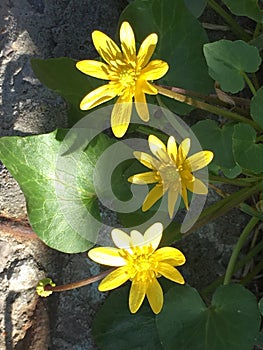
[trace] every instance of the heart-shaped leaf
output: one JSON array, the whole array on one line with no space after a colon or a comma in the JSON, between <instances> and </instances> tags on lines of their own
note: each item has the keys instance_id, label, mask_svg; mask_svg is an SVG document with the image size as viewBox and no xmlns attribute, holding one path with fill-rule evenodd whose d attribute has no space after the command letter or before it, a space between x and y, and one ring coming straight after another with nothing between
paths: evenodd
<instances>
[{"instance_id":1,"label":"heart-shaped leaf","mask_svg":"<svg viewBox=\"0 0 263 350\"><path fill-rule=\"evenodd\" d=\"M169 71L160 81L161 84L180 87L206 93L212 90L212 82L209 76L207 67L202 50L203 44L208 41L207 35L201 25L186 6L183 0L177 0L171 5L171 0L155 0L151 1L135 0L125 8L120 18L120 23L125 20L129 21L134 29L138 43L141 43L145 37L154 32L158 34L158 43L155 52L154 57L168 62L169 66ZM178 102L175 108L175 101L162 97L164 104L174 111L181 113L189 112L189 107ZM167 26L169 22L169 31Z\"/></svg>"},{"instance_id":2,"label":"heart-shaped leaf","mask_svg":"<svg viewBox=\"0 0 263 350\"><path fill-rule=\"evenodd\" d=\"M238 123L240 124L235 125L233 135L233 152L235 160L242 168L251 171L255 173L259 173L263 171L263 143L256 144L256 132L250 125L242 123Z\"/></svg>"},{"instance_id":3,"label":"heart-shaped leaf","mask_svg":"<svg viewBox=\"0 0 263 350\"><path fill-rule=\"evenodd\" d=\"M101 350L114 350L119 349L140 350L158 350L162 349L156 328L155 321L155 316L149 307L145 303L136 314L131 314L128 307L128 299L129 287L125 287L118 290L114 291L109 297L96 315L93 324L93 332L94 340Z\"/></svg>"},{"instance_id":4,"label":"heart-shaped leaf","mask_svg":"<svg viewBox=\"0 0 263 350\"><path fill-rule=\"evenodd\" d=\"M242 169L238 166L234 159L232 148L232 137L234 130L234 124L230 123L220 127L217 122L210 120L205 120L197 123L192 127L193 131L204 149L213 151L214 155L213 164L219 167L224 173L228 178L233 178L240 174Z\"/></svg>"},{"instance_id":5,"label":"heart-shaped leaf","mask_svg":"<svg viewBox=\"0 0 263 350\"><path fill-rule=\"evenodd\" d=\"M242 90L245 87L244 72L252 73L257 71L261 62L261 58L257 48L248 44L245 42L240 40L236 41L231 41L222 39L213 43L204 44L204 52L207 63L209 67L209 73L212 78L220 83L221 89L227 92L236 93Z\"/></svg>"},{"instance_id":6,"label":"heart-shaped leaf","mask_svg":"<svg viewBox=\"0 0 263 350\"><path fill-rule=\"evenodd\" d=\"M260 9L259 4L260 1L256 0L237 0L239 1L233 0L224 0L222 1L226 4L233 14L240 16L246 16L250 18L256 20L254 21L259 22L263 23L263 10Z\"/></svg>"},{"instance_id":7,"label":"heart-shaped leaf","mask_svg":"<svg viewBox=\"0 0 263 350\"><path fill-rule=\"evenodd\" d=\"M251 111L251 115L254 121L256 121L259 126L261 126L262 129L263 127L263 87L261 87L252 98L250 107Z\"/></svg>"},{"instance_id":8,"label":"heart-shaped leaf","mask_svg":"<svg viewBox=\"0 0 263 350\"><path fill-rule=\"evenodd\" d=\"M31 59L31 65L35 74L39 80L49 88L55 91L59 94L69 103L68 122L70 127L74 125L80 119L87 115L87 111L81 111L79 107L80 102L85 95L99 86L102 85L102 81L83 74L75 66L77 61L64 57L63 58L41 59Z\"/></svg>"},{"instance_id":9,"label":"heart-shaped leaf","mask_svg":"<svg viewBox=\"0 0 263 350\"><path fill-rule=\"evenodd\" d=\"M255 296L243 287L239 285L228 285L219 287L214 294L211 305L207 308L203 301L196 290L188 286L176 286L168 291L165 296L165 303L162 312L156 318L156 323L163 349L170 350L174 349L179 350L251 350L259 331L260 323L260 317Z\"/></svg>"},{"instance_id":10,"label":"heart-shaped leaf","mask_svg":"<svg viewBox=\"0 0 263 350\"><path fill-rule=\"evenodd\" d=\"M24 137L1 137L0 142L0 158L17 181L26 197L29 219L33 229L48 246L67 253L75 253L87 250L96 242L97 235L100 228L98 203L93 184L93 172L96 160L109 143L107 138L103 135L91 142L85 152L77 150L65 154L61 153L65 131L56 131L49 134Z\"/></svg>"},{"instance_id":11,"label":"heart-shaped leaf","mask_svg":"<svg viewBox=\"0 0 263 350\"><path fill-rule=\"evenodd\" d=\"M186 5L194 16L198 18L199 17L200 17L204 10L206 6L207 2L207 0L199 0L195 1L189 0L184 0L184 1Z\"/></svg>"}]
</instances>

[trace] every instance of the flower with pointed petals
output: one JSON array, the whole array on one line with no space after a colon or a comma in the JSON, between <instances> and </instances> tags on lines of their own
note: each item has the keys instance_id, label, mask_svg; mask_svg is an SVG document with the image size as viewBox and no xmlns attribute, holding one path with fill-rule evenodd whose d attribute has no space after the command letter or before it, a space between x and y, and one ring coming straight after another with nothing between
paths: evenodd
<instances>
[{"instance_id":1,"label":"flower with pointed petals","mask_svg":"<svg viewBox=\"0 0 263 350\"><path fill-rule=\"evenodd\" d=\"M149 121L149 112L147 107L145 94L155 95L159 92L149 81L158 79L165 75L168 69L168 64L161 60L150 60L157 44L158 38L157 34L153 33L146 37L140 46L137 56L134 33L128 22L123 22L120 28L120 36L121 50L112 39L105 34L99 31L93 31L92 36L93 42L96 49L105 62L101 62L93 60L85 60L77 62L76 67L82 72L93 77L110 81L109 83L101 86L87 94L82 100L80 104L80 109L84 110L88 110L114 98L118 95L118 99L113 108L111 116L111 124L113 132L116 137L122 137L125 133L129 125L132 109L132 102L134 97L136 110L140 118L144 121Z\"/></svg>"},{"instance_id":2,"label":"flower with pointed petals","mask_svg":"<svg viewBox=\"0 0 263 350\"><path fill-rule=\"evenodd\" d=\"M113 229L111 234L113 241L117 248L111 247L100 247L92 249L88 252L88 256L95 262L105 265L119 267L107 275L101 282L98 288L101 291L107 291L117 288L128 280L132 281L129 297L129 306L131 313L136 313L140 307L146 295L154 314L158 314L161 310L163 305L163 292L157 278L161 276L180 284L185 284L184 279L180 273L175 267L185 263L185 257L178 249L171 247L164 247L157 249L162 236L163 227L161 223L155 223L145 231L144 235L133 229L130 236L126 233L119 229Z\"/></svg>"},{"instance_id":3,"label":"flower with pointed petals","mask_svg":"<svg viewBox=\"0 0 263 350\"><path fill-rule=\"evenodd\" d=\"M150 135L148 139L149 146L151 151L155 157L143 152L134 152L134 156L144 165L150 169L151 171L131 176L128 180L135 184L156 184L150 191L143 202L142 211L146 211L150 208L168 191L168 210L170 218L173 217L175 205L179 195L182 196L185 206L188 210L188 203L187 190L197 194L207 194L208 191L206 185L199 179L194 176L192 172L202 169L210 163L213 158L213 153L210 151L201 151L188 157L190 146L190 138L184 139L178 148L174 137L170 136L167 143L167 148L163 142L153 135Z\"/></svg>"}]
</instances>

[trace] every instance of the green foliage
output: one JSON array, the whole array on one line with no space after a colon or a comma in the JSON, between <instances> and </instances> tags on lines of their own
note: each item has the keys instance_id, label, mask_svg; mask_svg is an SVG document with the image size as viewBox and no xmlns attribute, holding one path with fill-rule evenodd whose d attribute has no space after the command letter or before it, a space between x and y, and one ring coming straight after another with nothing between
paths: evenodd
<instances>
[{"instance_id":1,"label":"green foliage","mask_svg":"<svg viewBox=\"0 0 263 350\"><path fill-rule=\"evenodd\" d=\"M96 148L92 142L85 152L78 150L67 155L61 154L64 131L56 131L49 134L24 137L4 137L0 139L0 158L17 181L26 197L29 218L32 228L47 245L58 250L69 253L75 253L87 250L94 245L100 226L99 221L99 210L93 184L93 176L94 162L106 146L107 140L102 134L95 142Z\"/></svg>"},{"instance_id":2,"label":"green foliage","mask_svg":"<svg viewBox=\"0 0 263 350\"><path fill-rule=\"evenodd\" d=\"M195 1L189 0L184 0L185 4L189 9L194 16L198 18L199 17L200 17L204 10L206 6L207 2L207 0L199 0Z\"/></svg>"},{"instance_id":3,"label":"green foliage","mask_svg":"<svg viewBox=\"0 0 263 350\"><path fill-rule=\"evenodd\" d=\"M154 316L146 302L140 310L133 316L128 310L128 287L112 293L96 315L93 327L94 338L101 350L109 350L115 348L122 348L129 343L129 349L163 349L170 350L174 349L181 350L248 350L252 348L260 326L260 317L256 299L253 294L240 285L220 286L214 294L211 304L208 308L197 291L189 286L176 285L167 291L165 295L165 303L160 315Z\"/></svg>"},{"instance_id":4,"label":"green foliage","mask_svg":"<svg viewBox=\"0 0 263 350\"><path fill-rule=\"evenodd\" d=\"M256 21L256 22L260 22L263 23L263 12L260 8L260 1L256 0L237 0L239 1L233 0L223 0L223 1L234 14L240 16L246 16Z\"/></svg>"},{"instance_id":5,"label":"green foliage","mask_svg":"<svg viewBox=\"0 0 263 350\"><path fill-rule=\"evenodd\" d=\"M261 87L256 93L254 97L251 99L251 103L250 107L251 111L251 116L256 123L263 129L263 87Z\"/></svg>"},{"instance_id":6,"label":"green foliage","mask_svg":"<svg viewBox=\"0 0 263 350\"><path fill-rule=\"evenodd\" d=\"M245 87L244 74L246 72L250 73L258 71L261 59L257 48L249 45L243 41L240 40L236 41L230 41L225 39L204 45L204 52L209 68L209 73L212 78L220 83L222 90L233 93L241 91Z\"/></svg>"},{"instance_id":7,"label":"green foliage","mask_svg":"<svg viewBox=\"0 0 263 350\"><path fill-rule=\"evenodd\" d=\"M230 178L233 178L240 174L242 170L239 165L235 161L234 156L232 150L232 137L234 130L235 124L231 123L225 125L220 128L218 123L212 120L205 120L197 123L192 127L192 129L199 140L204 150L205 149L210 150L214 152L213 164L223 171L226 176Z\"/></svg>"},{"instance_id":8,"label":"green foliage","mask_svg":"<svg viewBox=\"0 0 263 350\"><path fill-rule=\"evenodd\" d=\"M246 124L238 123L240 124L235 125L234 129L233 138L233 149L234 157L239 166L246 170L256 173L261 173L263 170L263 164L262 160L263 150L263 144L259 143L260 144L256 143L256 131L250 126Z\"/></svg>"}]
</instances>

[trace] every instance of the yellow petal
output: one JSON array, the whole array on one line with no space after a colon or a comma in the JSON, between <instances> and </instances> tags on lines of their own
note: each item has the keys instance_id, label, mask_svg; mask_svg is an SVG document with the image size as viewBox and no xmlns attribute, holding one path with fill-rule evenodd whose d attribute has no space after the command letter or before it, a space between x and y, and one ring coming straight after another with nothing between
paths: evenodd
<instances>
[{"instance_id":1,"label":"yellow petal","mask_svg":"<svg viewBox=\"0 0 263 350\"><path fill-rule=\"evenodd\" d=\"M161 164L157 159L146 153L142 152L135 151L134 153L133 153L137 160L139 160L142 164L151 169L154 170L158 169Z\"/></svg>"},{"instance_id":2,"label":"yellow petal","mask_svg":"<svg viewBox=\"0 0 263 350\"><path fill-rule=\"evenodd\" d=\"M140 76L142 78L148 80L155 80L159 79L165 75L169 68L168 64L165 62L161 60L152 60L154 61L150 61L146 67L142 69Z\"/></svg>"},{"instance_id":3,"label":"yellow petal","mask_svg":"<svg viewBox=\"0 0 263 350\"><path fill-rule=\"evenodd\" d=\"M105 85L103 85L96 89L92 91L83 98L80 104L80 109L83 110L87 110L95 107L114 98L116 94L109 84Z\"/></svg>"},{"instance_id":4,"label":"yellow petal","mask_svg":"<svg viewBox=\"0 0 263 350\"><path fill-rule=\"evenodd\" d=\"M158 265L158 272L163 276L168 279L180 284L184 284L185 282L183 277L179 271L177 269L170 265L166 263L162 262L161 261Z\"/></svg>"},{"instance_id":5,"label":"yellow petal","mask_svg":"<svg viewBox=\"0 0 263 350\"><path fill-rule=\"evenodd\" d=\"M170 136L167 143L167 150L168 154L172 160L176 163L177 155L177 145L174 137L172 136Z\"/></svg>"},{"instance_id":6,"label":"yellow petal","mask_svg":"<svg viewBox=\"0 0 263 350\"><path fill-rule=\"evenodd\" d=\"M178 148L177 163L178 166L183 164L188 154L190 149L191 141L188 137L181 142L181 143Z\"/></svg>"},{"instance_id":7,"label":"yellow petal","mask_svg":"<svg viewBox=\"0 0 263 350\"><path fill-rule=\"evenodd\" d=\"M119 249L111 247L98 247L90 250L88 253L89 258L94 261L100 264L111 266L122 266L126 265L126 260L121 257L119 253Z\"/></svg>"},{"instance_id":8,"label":"yellow petal","mask_svg":"<svg viewBox=\"0 0 263 350\"><path fill-rule=\"evenodd\" d=\"M159 158L160 153L165 154L166 152L166 147L165 145L160 139L153 135L149 135L148 139L149 147L151 151L155 156Z\"/></svg>"},{"instance_id":9,"label":"yellow petal","mask_svg":"<svg viewBox=\"0 0 263 350\"><path fill-rule=\"evenodd\" d=\"M134 97L136 110L139 116L142 120L146 122L149 121L149 113L146 100L145 94L142 89L139 82L137 82L135 90L135 93Z\"/></svg>"},{"instance_id":10,"label":"yellow petal","mask_svg":"<svg viewBox=\"0 0 263 350\"><path fill-rule=\"evenodd\" d=\"M185 262L185 257L181 251L175 248L171 247L162 247L153 253L153 258L158 261L161 262L169 263L170 265L177 266L183 265Z\"/></svg>"},{"instance_id":11,"label":"yellow petal","mask_svg":"<svg viewBox=\"0 0 263 350\"><path fill-rule=\"evenodd\" d=\"M146 211L149 209L163 196L164 192L163 187L158 185L151 189L151 190L147 195L142 206L142 211Z\"/></svg>"},{"instance_id":12,"label":"yellow petal","mask_svg":"<svg viewBox=\"0 0 263 350\"><path fill-rule=\"evenodd\" d=\"M183 184L182 183L181 190L181 195L183 199L186 209L189 209L188 200L187 189L185 185Z\"/></svg>"},{"instance_id":13,"label":"yellow petal","mask_svg":"<svg viewBox=\"0 0 263 350\"><path fill-rule=\"evenodd\" d=\"M140 246L146 245L145 244L144 237L140 232L136 230L132 230L131 233L131 243L133 247Z\"/></svg>"},{"instance_id":14,"label":"yellow petal","mask_svg":"<svg viewBox=\"0 0 263 350\"><path fill-rule=\"evenodd\" d=\"M128 62L131 61L135 63L136 57L136 50L134 33L129 23L127 22L123 22L120 29L120 37L121 45L124 56L128 61Z\"/></svg>"},{"instance_id":15,"label":"yellow petal","mask_svg":"<svg viewBox=\"0 0 263 350\"><path fill-rule=\"evenodd\" d=\"M158 41L158 37L157 34L153 33L148 36L145 39L142 43L139 50L137 57L137 64L142 68L147 65L147 64L152 56L153 53L155 49L156 45Z\"/></svg>"},{"instance_id":16,"label":"yellow petal","mask_svg":"<svg viewBox=\"0 0 263 350\"><path fill-rule=\"evenodd\" d=\"M125 232L119 229L113 229L111 232L111 236L114 243L117 247L123 249L127 249L127 251L130 247L131 239L129 235Z\"/></svg>"},{"instance_id":17,"label":"yellow petal","mask_svg":"<svg viewBox=\"0 0 263 350\"><path fill-rule=\"evenodd\" d=\"M168 209L169 217L172 218L174 214L174 210L178 197L179 191L172 188L171 187L168 191Z\"/></svg>"},{"instance_id":18,"label":"yellow petal","mask_svg":"<svg viewBox=\"0 0 263 350\"><path fill-rule=\"evenodd\" d=\"M104 63L98 61L92 60L84 60L76 63L76 67L83 73L91 76L96 78L108 80L109 79L108 70L108 66Z\"/></svg>"},{"instance_id":19,"label":"yellow petal","mask_svg":"<svg viewBox=\"0 0 263 350\"><path fill-rule=\"evenodd\" d=\"M188 168L191 171L196 171L203 168L209 164L212 161L213 157L213 152L209 151L201 151L197 153L196 153L185 160L184 166Z\"/></svg>"},{"instance_id":20,"label":"yellow petal","mask_svg":"<svg viewBox=\"0 0 263 350\"><path fill-rule=\"evenodd\" d=\"M151 84L145 80L142 80L141 85L141 87L144 93L152 95L156 95L158 92L157 88L156 88Z\"/></svg>"},{"instance_id":21,"label":"yellow petal","mask_svg":"<svg viewBox=\"0 0 263 350\"><path fill-rule=\"evenodd\" d=\"M155 172L144 172L146 173L137 174L132 176L128 178L128 181L133 183L136 184L149 184L158 182L158 180L156 177Z\"/></svg>"},{"instance_id":22,"label":"yellow petal","mask_svg":"<svg viewBox=\"0 0 263 350\"><path fill-rule=\"evenodd\" d=\"M99 54L106 62L110 64L110 62L122 57L122 54L119 48L116 44L112 39L102 32L98 31L93 31L92 36L93 42L96 49Z\"/></svg>"},{"instance_id":23,"label":"yellow petal","mask_svg":"<svg viewBox=\"0 0 263 350\"><path fill-rule=\"evenodd\" d=\"M150 284L149 282L148 288L146 294L148 300L152 310L155 314L157 314L161 311L163 304L163 292L161 287L159 283L155 277Z\"/></svg>"},{"instance_id":24,"label":"yellow petal","mask_svg":"<svg viewBox=\"0 0 263 350\"><path fill-rule=\"evenodd\" d=\"M188 189L192 192L197 194L201 194L204 195L208 193L208 190L205 184L200 180L196 178L195 179L193 182L186 182L187 189Z\"/></svg>"},{"instance_id":25,"label":"yellow petal","mask_svg":"<svg viewBox=\"0 0 263 350\"><path fill-rule=\"evenodd\" d=\"M129 274L128 274L126 266L125 266L117 269L107 275L101 282L98 287L99 291L106 291L114 289L118 287L124 283L129 279Z\"/></svg>"},{"instance_id":26,"label":"yellow petal","mask_svg":"<svg viewBox=\"0 0 263 350\"><path fill-rule=\"evenodd\" d=\"M150 245L152 246L153 250L156 250L160 243L162 236L163 229L163 225L159 222L152 224L145 232L144 235L144 240L147 245L151 244Z\"/></svg>"},{"instance_id":27,"label":"yellow petal","mask_svg":"<svg viewBox=\"0 0 263 350\"><path fill-rule=\"evenodd\" d=\"M128 128L130 121L132 109L132 97L131 95L127 97L119 97L113 108L111 116L111 124L112 130L115 136L120 138L121 137L125 134Z\"/></svg>"},{"instance_id":28,"label":"yellow petal","mask_svg":"<svg viewBox=\"0 0 263 350\"><path fill-rule=\"evenodd\" d=\"M148 285L148 283L147 282L143 283L140 283L134 280L133 279L132 283L129 296L129 306L131 313L136 313L140 307L144 299Z\"/></svg>"}]
</instances>

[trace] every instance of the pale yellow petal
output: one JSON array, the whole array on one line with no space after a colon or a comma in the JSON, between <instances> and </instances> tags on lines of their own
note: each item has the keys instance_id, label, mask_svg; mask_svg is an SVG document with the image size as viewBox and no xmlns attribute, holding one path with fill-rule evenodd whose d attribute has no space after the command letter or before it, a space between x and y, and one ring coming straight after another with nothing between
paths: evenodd
<instances>
[{"instance_id":1,"label":"pale yellow petal","mask_svg":"<svg viewBox=\"0 0 263 350\"><path fill-rule=\"evenodd\" d=\"M96 89L92 91L83 98L80 104L80 109L83 110L87 110L95 107L114 98L116 94L109 84L105 85L103 85Z\"/></svg>"},{"instance_id":2,"label":"pale yellow petal","mask_svg":"<svg viewBox=\"0 0 263 350\"><path fill-rule=\"evenodd\" d=\"M98 263L103 265L114 266L122 266L126 265L126 260L121 257L119 253L119 249L111 247L98 247L90 250L88 253L89 258L94 261Z\"/></svg>"},{"instance_id":3,"label":"pale yellow petal","mask_svg":"<svg viewBox=\"0 0 263 350\"><path fill-rule=\"evenodd\" d=\"M127 22L123 22L120 28L120 40L123 54L127 61L130 62L130 61L135 63L136 59L136 50L134 33L129 23Z\"/></svg>"},{"instance_id":4,"label":"pale yellow petal","mask_svg":"<svg viewBox=\"0 0 263 350\"><path fill-rule=\"evenodd\" d=\"M188 200L187 189L185 185L183 184L182 183L181 190L181 195L183 199L186 209L189 209Z\"/></svg>"},{"instance_id":5,"label":"pale yellow petal","mask_svg":"<svg viewBox=\"0 0 263 350\"><path fill-rule=\"evenodd\" d=\"M176 248L170 247L164 247L160 248L153 253L153 258L158 261L161 262L169 263L171 265L175 266L179 266L184 264L186 260L185 257L181 251Z\"/></svg>"},{"instance_id":6,"label":"pale yellow petal","mask_svg":"<svg viewBox=\"0 0 263 350\"><path fill-rule=\"evenodd\" d=\"M160 139L153 135L149 135L148 139L149 147L151 151L155 156L159 158L159 154L161 153L162 150L162 153L166 153L166 147L165 145Z\"/></svg>"},{"instance_id":7,"label":"pale yellow petal","mask_svg":"<svg viewBox=\"0 0 263 350\"><path fill-rule=\"evenodd\" d=\"M199 194L206 195L208 192L207 186L200 180L196 178L195 179L193 182L186 182L187 189L194 193Z\"/></svg>"},{"instance_id":8,"label":"pale yellow petal","mask_svg":"<svg viewBox=\"0 0 263 350\"><path fill-rule=\"evenodd\" d=\"M142 88L142 84L140 84L140 81L137 81L135 91L134 97L135 105L136 110L139 116L142 120L146 122L149 121L149 112L146 100L145 93L144 93Z\"/></svg>"},{"instance_id":9,"label":"pale yellow petal","mask_svg":"<svg viewBox=\"0 0 263 350\"><path fill-rule=\"evenodd\" d=\"M213 157L213 152L209 151L201 151L199 152L194 154L185 160L184 167L190 168L188 169L191 171L196 171L203 168L209 164L212 161Z\"/></svg>"},{"instance_id":10,"label":"pale yellow petal","mask_svg":"<svg viewBox=\"0 0 263 350\"><path fill-rule=\"evenodd\" d=\"M112 111L111 118L111 124L112 130L115 136L119 138L123 136L126 132L128 128L130 121L132 110L132 96L124 97L124 98L120 96L114 106Z\"/></svg>"},{"instance_id":11,"label":"pale yellow petal","mask_svg":"<svg viewBox=\"0 0 263 350\"><path fill-rule=\"evenodd\" d=\"M168 211L170 219L173 217L174 213L174 209L178 198L179 192L178 190L173 190L175 189L171 188L168 191Z\"/></svg>"},{"instance_id":12,"label":"pale yellow petal","mask_svg":"<svg viewBox=\"0 0 263 350\"><path fill-rule=\"evenodd\" d=\"M130 248L131 239L129 235L125 232L119 229L116 228L111 231L111 236L114 243L117 247L122 249L126 249Z\"/></svg>"},{"instance_id":13,"label":"pale yellow petal","mask_svg":"<svg viewBox=\"0 0 263 350\"><path fill-rule=\"evenodd\" d=\"M163 276L168 279L180 284L184 284L185 282L183 277L179 271L174 267L166 263L162 262L161 261L158 265L158 272Z\"/></svg>"},{"instance_id":14,"label":"pale yellow petal","mask_svg":"<svg viewBox=\"0 0 263 350\"><path fill-rule=\"evenodd\" d=\"M126 265L115 270L105 277L100 283L98 287L99 291L103 291L102 292L114 289L118 287L127 281L129 278L130 277L127 271Z\"/></svg>"},{"instance_id":15,"label":"pale yellow petal","mask_svg":"<svg viewBox=\"0 0 263 350\"><path fill-rule=\"evenodd\" d=\"M156 177L155 172L144 172L146 173L137 174L132 176L128 178L128 181L135 184L149 184L158 182L158 180Z\"/></svg>"},{"instance_id":16,"label":"pale yellow petal","mask_svg":"<svg viewBox=\"0 0 263 350\"><path fill-rule=\"evenodd\" d=\"M104 63L98 61L92 60L83 60L76 63L76 65L77 69L81 71L83 73L91 76L97 78L107 80L109 79L108 70L108 66Z\"/></svg>"},{"instance_id":17,"label":"pale yellow petal","mask_svg":"<svg viewBox=\"0 0 263 350\"><path fill-rule=\"evenodd\" d=\"M131 233L131 243L133 247L137 246L141 246L145 245L144 237L140 232L136 230L132 230Z\"/></svg>"},{"instance_id":18,"label":"pale yellow petal","mask_svg":"<svg viewBox=\"0 0 263 350\"><path fill-rule=\"evenodd\" d=\"M155 277L148 286L146 294L148 300L152 310L155 314L157 314L161 311L163 304L163 292L161 287L159 283Z\"/></svg>"},{"instance_id":19,"label":"pale yellow petal","mask_svg":"<svg viewBox=\"0 0 263 350\"><path fill-rule=\"evenodd\" d=\"M140 76L142 78L148 80L155 80L159 79L164 76L167 72L169 68L168 64L165 62L161 60L152 60L154 61L150 61L146 67L142 69Z\"/></svg>"},{"instance_id":20,"label":"pale yellow petal","mask_svg":"<svg viewBox=\"0 0 263 350\"><path fill-rule=\"evenodd\" d=\"M152 224L145 232L144 235L144 240L147 245L151 244L150 245L152 246L153 250L156 250L160 243L162 237L163 229L163 225L159 222Z\"/></svg>"},{"instance_id":21,"label":"pale yellow petal","mask_svg":"<svg viewBox=\"0 0 263 350\"><path fill-rule=\"evenodd\" d=\"M150 191L147 195L142 206L142 211L146 211L149 209L163 196L164 192L163 187L158 185L151 189Z\"/></svg>"},{"instance_id":22,"label":"pale yellow petal","mask_svg":"<svg viewBox=\"0 0 263 350\"><path fill-rule=\"evenodd\" d=\"M137 281L133 280L132 283L129 296L129 306L131 313L136 313L140 307L145 297L146 292L148 285L148 283L147 282L143 283L135 282Z\"/></svg>"},{"instance_id":23,"label":"pale yellow petal","mask_svg":"<svg viewBox=\"0 0 263 350\"><path fill-rule=\"evenodd\" d=\"M170 136L167 143L167 150L168 154L172 160L176 163L177 155L177 145L174 137L172 136Z\"/></svg>"},{"instance_id":24,"label":"pale yellow petal","mask_svg":"<svg viewBox=\"0 0 263 350\"><path fill-rule=\"evenodd\" d=\"M92 37L94 45L97 51L100 55L106 62L110 64L112 60L113 61L114 61L118 58L122 58L122 54L120 49L112 39L102 32L97 30L92 33Z\"/></svg>"},{"instance_id":25,"label":"pale yellow petal","mask_svg":"<svg viewBox=\"0 0 263 350\"><path fill-rule=\"evenodd\" d=\"M141 85L141 87L143 91L145 94L156 95L158 92L157 88L156 88L150 83L145 80L142 80Z\"/></svg>"},{"instance_id":26,"label":"pale yellow petal","mask_svg":"<svg viewBox=\"0 0 263 350\"><path fill-rule=\"evenodd\" d=\"M178 166L183 164L188 154L190 149L191 141L188 137L181 142L181 143L178 148L177 159L177 164Z\"/></svg>"},{"instance_id":27,"label":"pale yellow petal","mask_svg":"<svg viewBox=\"0 0 263 350\"><path fill-rule=\"evenodd\" d=\"M137 63L141 68L145 67L148 63L155 49L156 45L158 41L158 37L157 34L153 33L148 36L145 39L142 43L139 50L137 57Z\"/></svg>"},{"instance_id":28,"label":"pale yellow petal","mask_svg":"<svg viewBox=\"0 0 263 350\"><path fill-rule=\"evenodd\" d=\"M161 164L157 159L146 153L142 152L135 151L133 153L137 160L141 162L142 164L151 169L154 170L158 169Z\"/></svg>"}]
</instances>

